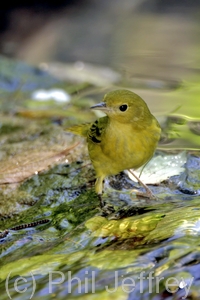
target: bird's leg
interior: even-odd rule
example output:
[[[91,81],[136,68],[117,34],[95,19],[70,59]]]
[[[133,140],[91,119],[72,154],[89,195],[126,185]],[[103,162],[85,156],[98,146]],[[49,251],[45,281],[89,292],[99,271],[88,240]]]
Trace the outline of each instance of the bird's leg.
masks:
[[[97,177],[95,184],[95,190],[98,196],[100,203],[100,207],[103,214],[105,216],[109,215],[115,211],[113,206],[111,205],[107,205],[103,199],[102,200],[103,188],[104,176],[99,176],[101,177]]]
[[[102,176],[96,178],[95,186],[95,190],[98,195],[101,195],[103,190],[103,183],[104,177]]]
[[[152,192],[147,186],[147,185],[143,183],[137,175],[135,175],[133,171],[129,169],[129,171],[136,179],[145,189],[146,190],[146,194],[138,192],[137,193],[138,195],[148,197],[146,198],[152,199],[156,199],[156,198]]]
[[[100,203],[101,210],[105,205],[105,203],[102,198],[103,188],[103,183],[104,177],[102,176],[98,177],[97,178],[95,184],[95,190],[98,196]]]
[[[100,204],[100,208],[103,209],[105,205],[105,203],[103,199],[102,198],[102,194],[98,194],[98,196]]]
[[[115,210],[113,206],[108,204],[106,204],[106,203],[102,198],[102,194],[98,194],[99,202],[100,200],[100,205],[101,215],[104,216],[104,217],[109,215],[115,212]]]
[[[100,202],[100,206],[101,208],[105,205],[103,199],[102,199],[103,183],[103,177],[97,177],[95,184],[95,190],[98,195],[99,200]]]

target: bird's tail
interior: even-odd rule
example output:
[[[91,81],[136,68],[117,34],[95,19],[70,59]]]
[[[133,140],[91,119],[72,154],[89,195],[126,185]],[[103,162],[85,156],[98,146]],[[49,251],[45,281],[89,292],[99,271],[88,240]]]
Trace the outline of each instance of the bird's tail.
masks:
[[[85,137],[87,137],[88,132],[91,126],[91,123],[85,123],[87,124],[76,125],[65,129],[66,131],[71,132],[78,135]]]

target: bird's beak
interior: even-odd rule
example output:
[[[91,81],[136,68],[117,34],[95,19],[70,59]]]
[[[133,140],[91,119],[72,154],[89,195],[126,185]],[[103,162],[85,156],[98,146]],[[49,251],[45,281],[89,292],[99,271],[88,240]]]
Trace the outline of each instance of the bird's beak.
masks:
[[[91,109],[105,111],[107,110],[106,103],[105,102],[101,102],[89,108]]]

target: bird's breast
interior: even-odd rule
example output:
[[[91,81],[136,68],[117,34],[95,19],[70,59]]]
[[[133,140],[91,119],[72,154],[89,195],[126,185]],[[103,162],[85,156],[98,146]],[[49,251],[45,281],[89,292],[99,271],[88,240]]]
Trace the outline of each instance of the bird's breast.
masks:
[[[136,129],[129,124],[120,124],[118,127],[111,126],[105,131],[105,135],[102,140],[101,148],[105,156],[109,157],[113,162],[114,165],[121,170],[132,168],[137,168],[141,166],[147,162],[152,156],[155,150],[159,137],[159,129],[157,135],[156,132],[158,130],[153,130],[150,128],[145,128]]]
[[[116,174],[126,169],[130,169],[131,168],[136,169],[144,164],[152,157],[156,147],[158,141],[160,136],[160,128],[155,118],[150,126],[139,128],[141,129],[135,128],[130,124],[109,124],[102,133],[100,143],[96,143],[90,140],[88,142],[88,148],[90,157],[96,172],[97,176],[102,176],[104,177],[108,175]]]

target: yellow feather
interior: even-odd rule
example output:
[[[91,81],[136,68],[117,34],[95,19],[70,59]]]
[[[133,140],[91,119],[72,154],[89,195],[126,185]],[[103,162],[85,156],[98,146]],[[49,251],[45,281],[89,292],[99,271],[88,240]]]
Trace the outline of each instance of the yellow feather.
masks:
[[[85,124],[77,125],[67,128],[66,130],[75,134],[85,137],[87,137],[87,135],[91,126],[91,123],[87,123]]]

